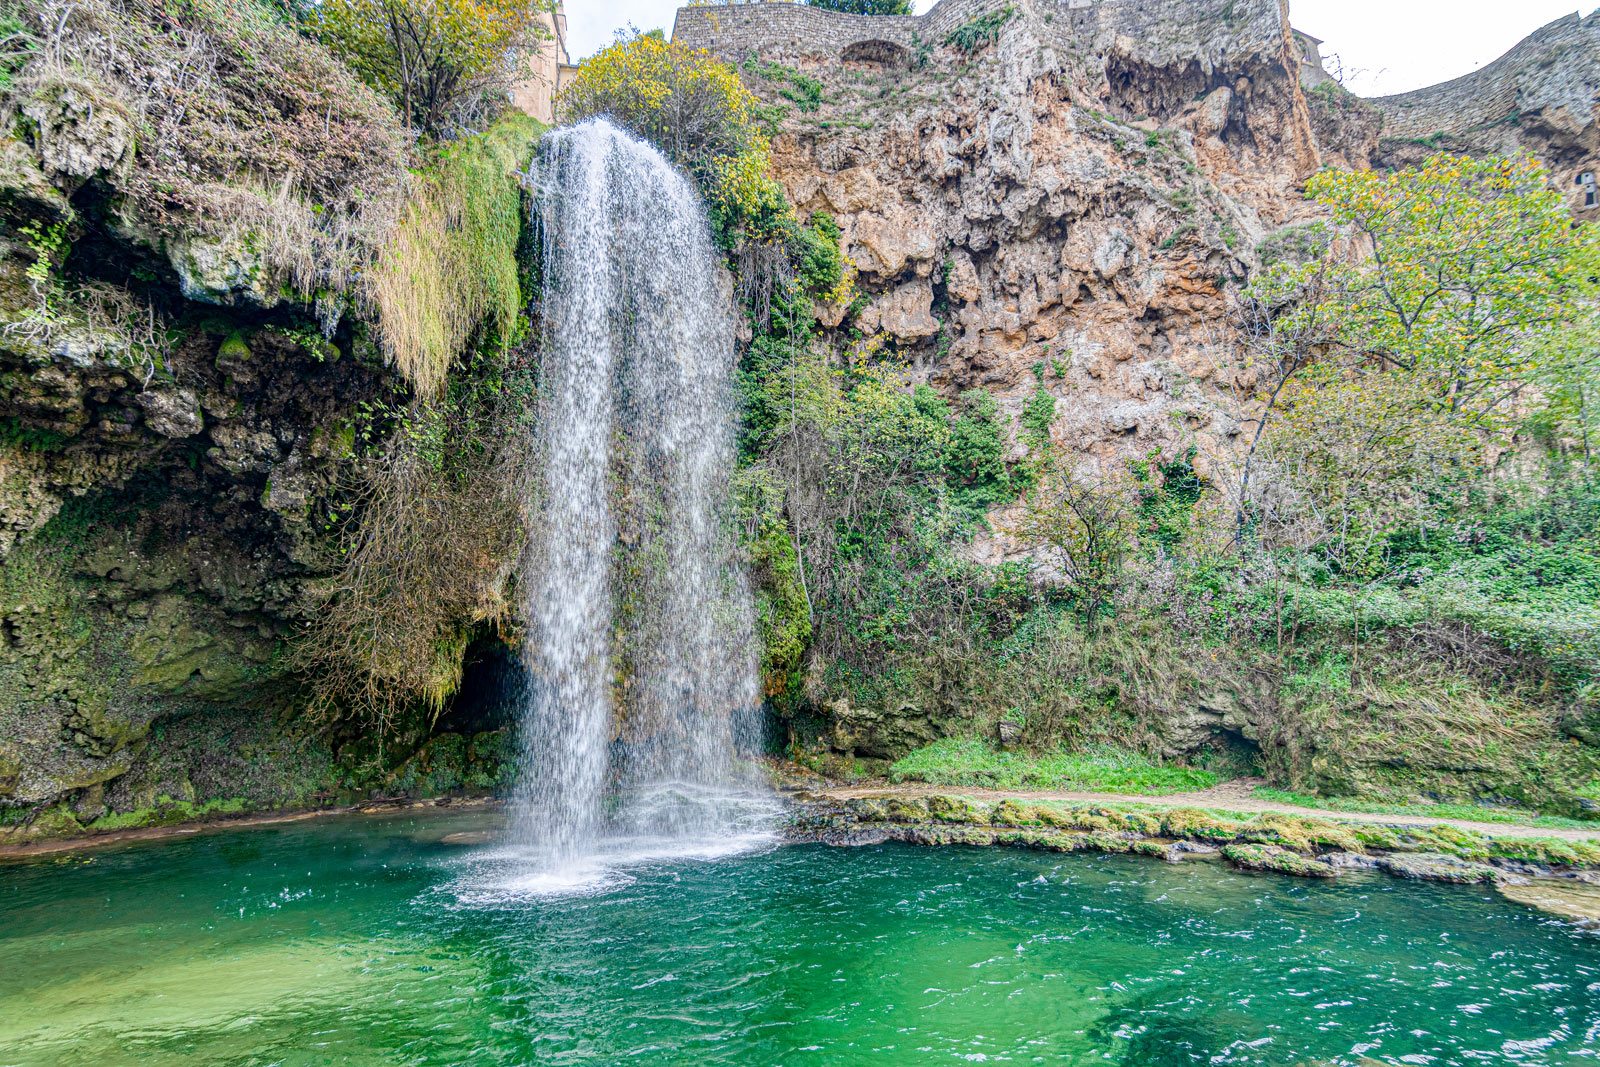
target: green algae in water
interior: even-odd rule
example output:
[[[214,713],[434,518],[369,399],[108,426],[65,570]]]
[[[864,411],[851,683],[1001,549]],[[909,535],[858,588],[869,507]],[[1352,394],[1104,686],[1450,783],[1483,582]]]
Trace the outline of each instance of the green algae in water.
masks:
[[[587,895],[531,897],[507,892],[488,851],[441,844],[445,833],[481,827],[482,816],[322,820],[0,865],[0,1064],[780,1064],[1107,1063],[1157,1067],[1170,1064],[1554,1063],[1600,1055],[1600,940],[1476,887],[1436,886],[1360,877],[1328,884],[1238,873],[1208,862],[1175,867],[1137,858],[971,849],[790,847],[702,862],[680,861],[637,867]]]

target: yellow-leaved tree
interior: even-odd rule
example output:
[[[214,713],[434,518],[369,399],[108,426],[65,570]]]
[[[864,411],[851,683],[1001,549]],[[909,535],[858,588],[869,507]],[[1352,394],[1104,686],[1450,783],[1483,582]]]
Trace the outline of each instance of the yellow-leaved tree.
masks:
[[[602,116],[657,146],[665,156],[695,177],[704,191],[715,237],[721,247],[735,254],[735,266],[744,297],[750,299],[764,323],[775,291],[793,279],[791,252],[807,244],[810,231],[800,225],[780,183],[771,174],[770,142],[763,132],[759,104],[733,68],[703,49],[692,49],[653,33],[624,37],[586,62],[559,100],[561,118],[569,123]],[[840,284],[837,264],[821,290]]]
[[[1388,173],[1325,171],[1307,183],[1307,195],[1331,208],[1332,223],[1301,234],[1301,254],[1268,267],[1244,294],[1240,326],[1244,347],[1266,386],[1239,485],[1236,516],[1241,532],[1251,517],[1289,523],[1293,511],[1304,511],[1350,555],[1375,542],[1406,508],[1472,482],[1497,438],[1515,429],[1548,372],[1560,337],[1596,314],[1595,269],[1600,230],[1574,220],[1546,170],[1529,156],[1479,159],[1438,155],[1414,169]],[[1270,452],[1284,477],[1269,488],[1257,485],[1258,446]],[[1302,509],[1271,498],[1292,487]]]
[[[400,109],[406,124],[434,137],[455,127],[478,125],[483,111],[503,103],[508,86],[525,70],[529,52],[550,34],[539,16],[549,5],[538,0],[321,0],[310,18],[320,40],[372,85],[388,93]]]
[[[560,99],[561,117],[569,123],[601,115],[656,145],[671,161],[700,176],[716,160],[730,160],[766,145],[755,124],[757,102],[732,69],[705,50],[692,49],[650,33],[623,38],[586,61]]]

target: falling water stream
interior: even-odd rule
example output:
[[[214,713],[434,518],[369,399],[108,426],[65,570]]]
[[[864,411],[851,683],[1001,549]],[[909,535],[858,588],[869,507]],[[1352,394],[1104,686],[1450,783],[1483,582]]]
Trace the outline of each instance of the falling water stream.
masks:
[[[522,722],[522,783],[513,812],[514,837],[553,870],[582,865],[623,840],[665,847],[727,840],[748,831],[760,804],[738,775],[733,743],[736,723],[759,702],[750,599],[723,516],[733,467],[732,325],[703,206],[693,185],[654,149],[600,119],[548,134],[531,175],[538,189],[543,263],[539,454],[542,483],[530,505],[526,660],[532,679]]]

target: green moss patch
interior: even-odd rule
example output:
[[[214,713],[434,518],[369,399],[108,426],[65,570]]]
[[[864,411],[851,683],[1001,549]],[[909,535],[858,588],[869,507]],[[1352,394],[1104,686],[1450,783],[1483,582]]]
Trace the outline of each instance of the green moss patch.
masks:
[[[1232,844],[1222,847],[1223,855],[1229,862],[1244,869],[1285,874],[1301,877],[1331,878],[1336,876],[1336,870],[1329,864],[1309,859],[1295,852],[1269,845],[1253,844]]]
[[[889,772],[892,781],[919,781],[937,785],[985,786],[1004,789],[1046,789],[1113,792],[1157,795],[1205,789],[1218,783],[1217,775],[1193,768],[1162,765],[1139,754],[1107,746],[1096,746],[1082,752],[1055,752],[1035,755],[999,750],[980,740],[951,738],[938,741],[914,752],[893,764]]]

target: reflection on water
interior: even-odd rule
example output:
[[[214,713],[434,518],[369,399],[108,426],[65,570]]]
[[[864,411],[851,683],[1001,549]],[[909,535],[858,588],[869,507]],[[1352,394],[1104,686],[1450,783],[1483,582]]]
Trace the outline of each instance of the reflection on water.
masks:
[[[914,1064],[989,1062],[1164,1064],[1581,1063],[1600,1054],[1600,940],[1475,887],[1445,887],[1360,878],[1326,884],[1240,874],[1206,862],[1177,867],[1140,859],[960,849],[777,847],[753,832],[735,853],[662,846],[646,832],[607,845],[593,871],[566,887],[517,881],[527,863],[497,846],[453,847],[445,837],[495,828],[489,815],[328,819],[0,866],[0,1064]]]

